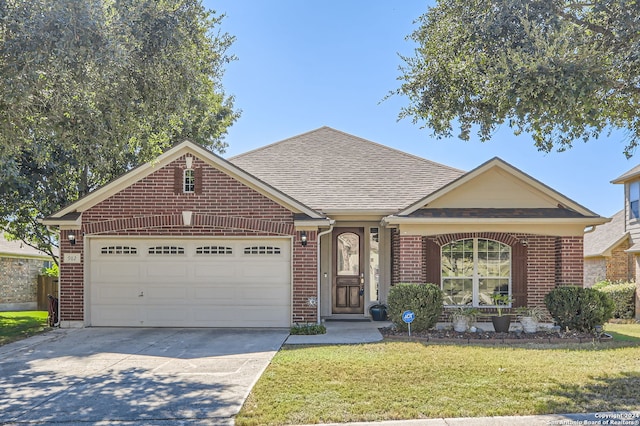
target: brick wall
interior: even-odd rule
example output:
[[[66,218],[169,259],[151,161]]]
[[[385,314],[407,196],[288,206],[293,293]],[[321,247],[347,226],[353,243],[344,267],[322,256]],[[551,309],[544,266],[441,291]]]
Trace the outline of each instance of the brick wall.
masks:
[[[584,279],[583,275],[584,267],[583,237],[557,237],[555,245],[556,261],[556,281],[557,285],[582,285]]]
[[[307,246],[301,246],[301,232],[296,232],[293,245],[293,322],[317,322],[317,305],[319,298],[317,284],[317,233],[307,231]]]
[[[153,236],[212,236],[221,237],[244,236],[271,236],[294,235],[293,218],[292,212],[231,177],[209,166],[198,158],[194,158],[192,169],[202,168],[202,191],[198,193],[174,193],[175,168],[186,168],[186,160],[182,157],[83,212],[81,231],[76,231],[76,235]],[[317,297],[316,290],[317,270],[315,233],[308,233],[309,243],[304,249],[297,240],[293,248],[294,304],[294,316],[304,316],[305,320],[316,321],[316,310],[308,305],[308,297]],[[61,288],[60,313],[62,321],[82,321],[84,317],[83,283],[84,279],[83,264],[67,264],[61,262]],[[70,246],[66,234],[63,230],[61,237],[61,256],[68,252],[83,253],[83,238],[78,237],[76,246]],[[183,226],[182,211],[193,211],[192,226]]]
[[[0,260],[0,310],[8,310],[23,309],[27,310],[36,309],[37,291],[37,277],[40,273],[44,265],[44,261],[36,259],[2,257]]]
[[[633,259],[633,254],[624,252],[630,247],[630,242],[626,240],[612,250],[611,256],[606,258],[606,279],[613,282],[620,281],[635,281],[635,271]]]
[[[603,257],[597,257],[595,258],[586,258],[584,261],[584,287],[592,287],[596,283],[600,281],[605,280],[607,275],[607,260]]]
[[[423,240],[421,236],[409,235],[399,235],[398,248],[396,255],[398,260],[398,270],[397,274],[398,282],[405,283],[425,283],[425,274],[423,248]]]

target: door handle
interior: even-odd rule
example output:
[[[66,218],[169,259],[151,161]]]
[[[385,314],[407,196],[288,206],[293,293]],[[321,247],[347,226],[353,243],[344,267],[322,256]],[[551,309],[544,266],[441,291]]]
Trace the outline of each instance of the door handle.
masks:
[[[143,297],[144,296],[143,291],[140,291],[139,295],[137,296],[139,297]]]

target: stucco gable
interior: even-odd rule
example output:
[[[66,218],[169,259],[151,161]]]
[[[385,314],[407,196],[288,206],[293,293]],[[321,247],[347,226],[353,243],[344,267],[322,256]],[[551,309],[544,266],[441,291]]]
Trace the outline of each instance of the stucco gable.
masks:
[[[500,159],[496,157],[483,164],[447,185],[432,193],[398,213],[397,216],[407,216],[419,209],[430,208],[441,209],[445,208],[453,209],[569,209],[585,217],[599,217],[598,215]]]

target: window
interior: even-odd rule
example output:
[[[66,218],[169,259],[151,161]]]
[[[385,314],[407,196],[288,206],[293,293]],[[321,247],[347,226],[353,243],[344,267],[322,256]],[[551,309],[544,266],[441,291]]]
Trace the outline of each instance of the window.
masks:
[[[629,184],[629,206],[630,210],[629,217],[631,219],[640,219],[640,181],[636,181]]]
[[[184,254],[185,252],[183,247],[171,246],[157,246],[155,247],[151,247],[147,250],[149,255],[175,255]]]
[[[196,247],[196,254],[201,255],[228,255],[232,254],[232,247],[216,246],[205,246],[201,247]]]
[[[249,255],[249,254],[254,255],[266,255],[281,254],[281,250],[279,247],[267,246],[255,246],[251,247],[244,247],[244,254]]]
[[[444,300],[445,305],[465,305],[490,307],[495,305],[491,296],[499,294],[511,296],[511,248],[507,245],[493,240],[476,238],[458,240],[442,246],[441,255],[442,289],[445,295]]]
[[[183,192],[186,193],[194,193],[195,191],[195,173],[194,169],[186,169],[184,170],[183,179],[184,184],[183,187]]]
[[[122,246],[106,246],[101,248],[101,254],[118,255],[134,255],[138,253],[136,247]]]
[[[379,228],[369,228],[369,278],[370,300],[378,300],[379,294]]]

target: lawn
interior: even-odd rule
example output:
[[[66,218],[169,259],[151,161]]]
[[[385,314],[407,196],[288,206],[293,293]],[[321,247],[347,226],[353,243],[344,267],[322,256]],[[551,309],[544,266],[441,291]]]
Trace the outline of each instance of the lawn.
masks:
[[[2,345],[25,338],[44,331],[48,328],[47,323],[48,311],[20,311],[18,312],[0,312],[0,345]]]
[[[236,425],[294,424],[450,417],[519,415],[640,409],[640,324],[607,324],[605,331],[615,336],[616,342],[557,345],[535,344],[521,347],[441,345],[392,341],[362,345],[303,347],[287,346],[279,352],[256,385],[236,419]]]

